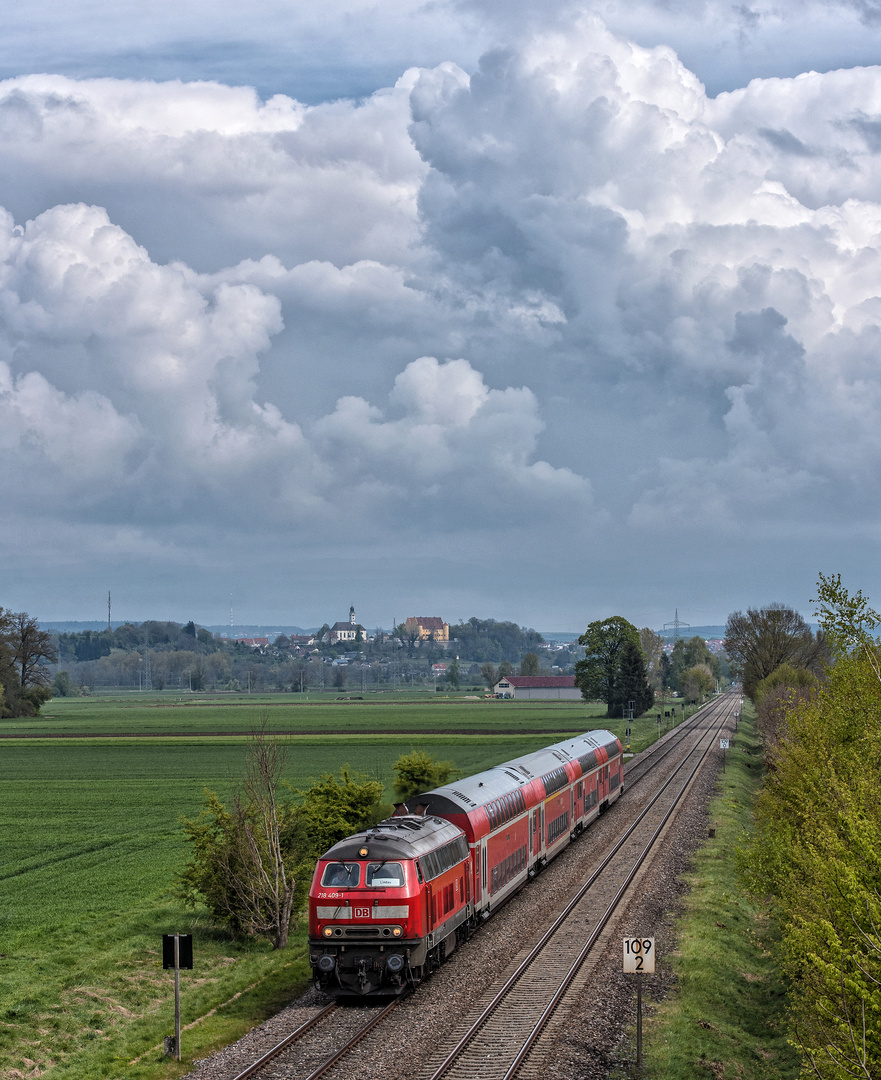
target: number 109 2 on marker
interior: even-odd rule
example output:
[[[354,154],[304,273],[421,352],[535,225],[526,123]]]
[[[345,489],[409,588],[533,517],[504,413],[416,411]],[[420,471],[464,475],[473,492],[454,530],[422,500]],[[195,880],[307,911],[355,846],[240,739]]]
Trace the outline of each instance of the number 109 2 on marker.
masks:
[[[625,938],[623,942],[623,972],[628,973],[655,973],[655,961],[654,938]]]

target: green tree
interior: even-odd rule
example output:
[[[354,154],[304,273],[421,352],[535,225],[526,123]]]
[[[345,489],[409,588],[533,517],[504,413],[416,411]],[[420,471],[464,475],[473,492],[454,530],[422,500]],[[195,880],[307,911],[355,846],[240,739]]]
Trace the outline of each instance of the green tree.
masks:
[[[300,810],[300,818],[309,837],[313,857],[318,858],[339,841],[380,819],[382,806],[383,784],[364,775],[351,771],[349,765],[344,765],[337,775],[325,773],[307,789],[297,792],[303,799]]]
[[[545,640],[535,630],[521,627],[515,623],[471,618],[467,622],[450,625],[450,640],[458,642],[458,653],[472,661],[497,663],[503,660],[516,661],[527,651],[533,651]]]
[[[216,918],[226,923],[235,935],[267,935],[277,950],[287,944],[291,923],[299,911],[308,888],[312,866],[311,853],[294,799],[282,797],[282,778],[286,751],[282,744],[266,736],[265,727],[253,737],[249,745],[243,778],[228,808],[214,792],[206,790],[203,810],[198,819],[183,822],[192,857],[176,880],[175,894],[191,907],[203,902]]]
[[[697,664],[683,672],[681,680],[682,690],[685,697],[688,701],[699,703],[715,689],[715,680],[713,674],[708,665],[704,664]]]
[[[68,671],[63,670],[57,672],[54,677],[52,685],[54,694],[60,697],[64,697],[71,696],[74,692]]]
[[[756,714],[759,730],[767,749],[772,751],[785,729],[786,717],[799,703],[811,697],[817,691],[818,679],[805,669],[784,664],[760,682],[755,689]]]
[[[491,690],[499,678],[499,674],[493,663],[485,662],[480,667],[481,676],[486,683],[489,690]]]
[[[441,761],[431,758],[425,751],[413,750],[409,754],[401,755],[393,766],[395,777],[395,803],[405,802],[413,796],[448,783],[453,773],[454,765],[453,761]]]
[[[699,665],[703,665],[708,668],[714,680],[720,676],[720,664],[718,658],[713,655],[708,648],[704,639],[696,635],[689,639],[680,639],[676,641],[670,655],[668,676],[668,683],[675,690],[685,694],[685,687],[683,681],[686,672]]]
[[[454,657],[447,672],[447,681],[454,689],[459,690],[461,685],[461,678],[458,657]]]
[[[761,609],[748,609],[745,615],[737,610],[729,616],[726,627],[724,646],[727,654],[741,675],[744,693],[752,699],[759,682],[785,663],[804,668],[820,675],[828,652],[828,647],[823,635],[814,635],[801,615],[785,605],[775,603]]]
[[[619,615],[590,623],[584,634],[579,637],[579,644],[584,647],[586,657],[575,664],[575,678],[585,700],[599,700],[607,703],[607,717],[622,716],[621,667],[625,646],[628,642],[640,649],[639,636],[637,628]]]
[[[623,715],[625,709],[630,707],[629,703],[633,702],[633,717],[640,716],[654,705],[654,692],[648,682],[645,658],[640,645],[630,640],[626,640],[622,649],[618,681],[616,691],[619,699],[615,704],[615,715]]]
[[[664,640],[660,635],[648,628],[641,628],[639,632],[640,644],[645,660],[647,677],[653,689],[658,690],[662,689],[662,677],[663,669],[662,660],[666,655],[664,651]]]
[[[528,652],[524,656],[521,662],[520,669],[521,676],[536,676],[540,675],[540,662],[536,653],[532,652]]]

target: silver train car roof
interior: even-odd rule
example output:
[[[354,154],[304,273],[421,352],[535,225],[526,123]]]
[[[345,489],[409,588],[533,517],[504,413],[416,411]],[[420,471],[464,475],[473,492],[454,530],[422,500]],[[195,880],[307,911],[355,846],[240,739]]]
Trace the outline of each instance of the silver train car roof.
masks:
[[[601,729],[585,733],[500,764],[482,772],[437,788],[408,800],[407,806],[412,809],[426,796],[442,797],[466,812],[518,789],[531,781],[552,773],[569,762],[580,761],[585,772],[601,763],[597,751],[605,752],[599,756],[606,760],[620,751],[620,744],[616,736],[608,730]],[[435,813],[440,810],[440,803],[430,804]]]

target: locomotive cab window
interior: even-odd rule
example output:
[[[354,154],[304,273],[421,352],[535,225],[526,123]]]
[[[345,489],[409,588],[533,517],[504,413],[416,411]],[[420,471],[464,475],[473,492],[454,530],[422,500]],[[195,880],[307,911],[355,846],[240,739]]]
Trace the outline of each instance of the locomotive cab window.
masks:
[[[356,863],[335,862],[328,864],[325,868],[321,881],[322,886],[337,888],[352,888],[357,887],[360,881],[360,865]]]
[[[365,879],[365,884],[369,887],[402,887],[404,883],[404,873],[401,864],[396,862],[375,862],[367,864]]]

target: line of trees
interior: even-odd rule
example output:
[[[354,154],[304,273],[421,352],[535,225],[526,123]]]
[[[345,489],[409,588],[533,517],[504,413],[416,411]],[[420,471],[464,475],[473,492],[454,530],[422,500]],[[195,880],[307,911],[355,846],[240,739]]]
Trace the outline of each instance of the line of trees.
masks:
[[[541,635],[512,623],[473,618],[450,629],[461,637],[451,643],[413,642],[411,647],[389,635],[378,634],[375,641],[357,643],[352,649],[317,642],[305,651],[280,634],[272,644],[258,649],[222,638],[194,624],[151,620],[138,624],[129,623],[110,629],[57,634],[54,639],[58,658],[55,693],[61,696],[102,687],[133,687],[154,689],[243,690],[368,689],[391,685],[435,685],[430,664],[442,659],[448,664],[446,674],[440,677],[443,686],[458,690],[464,683],[477,684],[486,677],[480,666],[509,673],[524,662],[538,661],[536,651],[543,642]],[[554,653],[554,664],[568,664],[569,653]],[[347,658],[349,663],[330,666],[331,660]]]
[[[754,834],[740,853],[740,872],[750,892],[767,906],[779,929],[778,960],[791,985],[790,1004],[792,1031],[803,1052],[806,1074],[825,1080],[881,1077],[881,719],[881,643],[874,635],[881,621],[859,592],[851,596],[837,577],[820,576],[817,599],[821,633],[814,636],[796,613],[779,605],[730,616],[727,639],[744,672],[744,684],[756,703],[769,768],[756,806]]]

